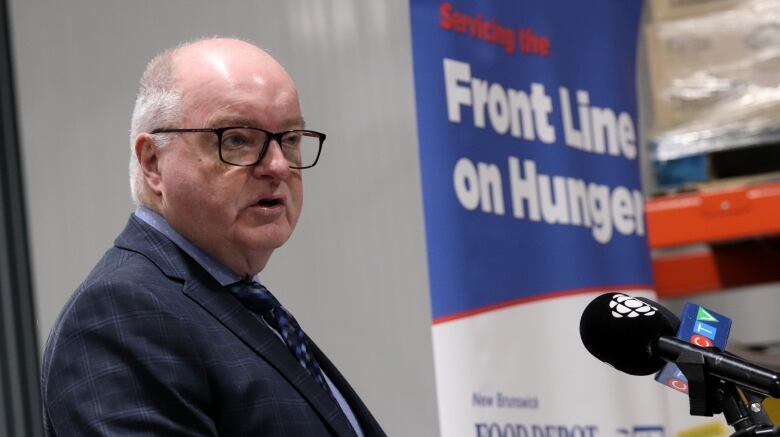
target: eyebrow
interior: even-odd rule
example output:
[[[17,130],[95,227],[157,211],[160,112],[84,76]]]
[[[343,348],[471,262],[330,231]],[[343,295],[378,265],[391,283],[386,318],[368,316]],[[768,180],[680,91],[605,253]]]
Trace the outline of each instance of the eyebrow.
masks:
[[[216,127],[235,126],[261,127],[263,126],[257,126],[255,121],[249,118],[238,116],[226,116],[217,118],[209,124],[212,128]],[[301,116],[290,119],[282,124],[286,129],[295,126],[305,127],[305,119]]]

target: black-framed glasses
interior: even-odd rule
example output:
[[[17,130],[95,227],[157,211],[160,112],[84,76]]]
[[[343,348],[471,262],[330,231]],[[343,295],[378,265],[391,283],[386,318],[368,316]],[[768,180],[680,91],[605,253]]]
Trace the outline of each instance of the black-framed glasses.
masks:
[[[216,134],[220,160],[226,163],[237,166],[255,166],[262,160],[267,151],[269,144],[274,140],[278,143],[284,156],[287,160],[291,169],[306,169],[314,166],[318,161],[326,134],[309,130],[293,130],[275,133],[257,127],[241,126],[230,126],[218,128],[197,128],[155,129],[150,134],[169,133],[208,132]]]

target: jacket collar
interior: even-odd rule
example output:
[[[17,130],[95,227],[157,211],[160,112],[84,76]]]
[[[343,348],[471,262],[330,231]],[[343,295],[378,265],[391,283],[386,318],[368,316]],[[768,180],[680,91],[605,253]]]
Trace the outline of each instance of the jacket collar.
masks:
[[[162,234],[173,243],[190,258],[194,260],[216,280],[223,286],[227,286],[241,280],[241,276],[231,270],[221,262],[214,258],[185,237],[177,231],[160,215],[156,212],[144,206],[139,206],[133,214],[137,218],[149,225]]]

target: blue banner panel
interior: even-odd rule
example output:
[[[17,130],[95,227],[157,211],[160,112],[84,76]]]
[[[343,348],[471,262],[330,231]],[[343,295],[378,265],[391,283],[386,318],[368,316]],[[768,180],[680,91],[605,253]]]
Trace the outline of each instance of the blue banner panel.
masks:
[[[635,85],[635,53],[641,2],[608,0],[537,2],[527,1],[411,1],[413,56],[425,219],[434,322],[489,308],[569,291],[627,287],[651,287],[652,282],[638,166],[639,139]]]

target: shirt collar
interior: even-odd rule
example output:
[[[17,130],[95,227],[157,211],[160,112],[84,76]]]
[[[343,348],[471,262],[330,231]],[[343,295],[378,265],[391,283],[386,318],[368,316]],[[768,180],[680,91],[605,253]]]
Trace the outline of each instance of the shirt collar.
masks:
[[[146,207],[142,206],[138,206],[135,211],[134,215],[164,235],[192,258],[223,286],[227,286],[243,279],[242,277],[208,254],[176,231],[171,226],[161,215]]]

